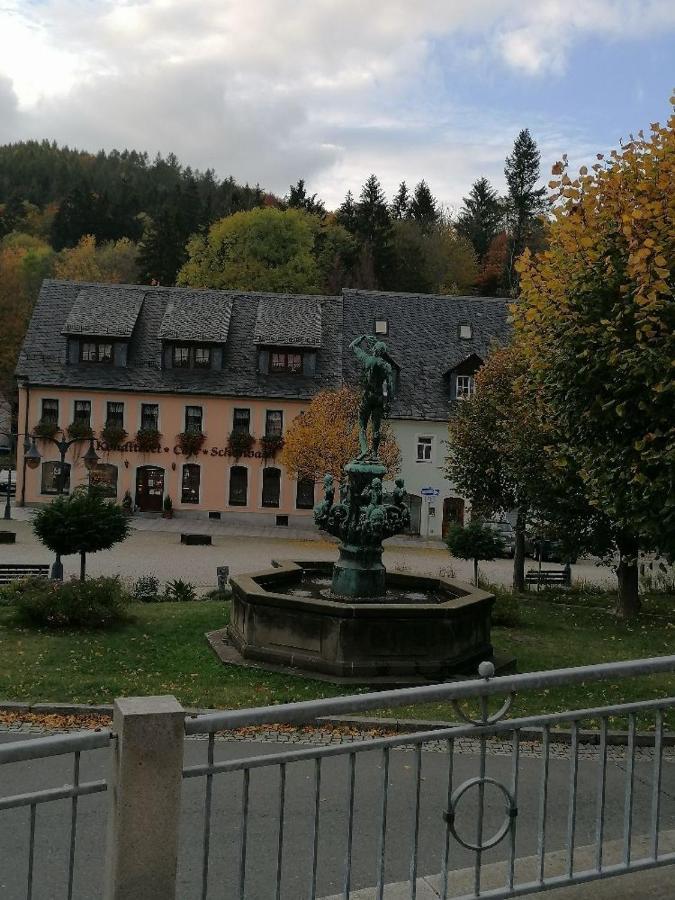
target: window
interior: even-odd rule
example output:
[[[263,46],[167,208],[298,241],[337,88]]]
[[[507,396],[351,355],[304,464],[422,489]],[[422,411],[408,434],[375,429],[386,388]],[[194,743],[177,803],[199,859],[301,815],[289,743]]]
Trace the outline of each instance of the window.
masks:
[[[202,406],[186,406],[185,411],[185,431],[187,432],[198,433],[202,431]]]
[[[74,414],[73,421],[76,423],[88,426],[90,425],[91,413],[91,402],[84,400],[76,400],[74,404]]]
[[[266,417],[265,436],[270,437],[281,437],[283,432],[283,412],[280,410],[267,410]]]
[[[246,435],[250,433],[250,409],[246,408],[235,408],[233,412],[233,432],[236,434],[244,434]]]
[[[189,355],[189,347],[185,346],[177,345],[173,347],[173,366],[176,368],[188,368],[190,364]]]
[[[472,339],[472,328],[471,324],[465,323],[461,323],[459,326],[459,335],[460,339],[467,340]]]
[[[98,463],[90,472],[90,478],[91,484],[99,487],[105,497],[117,498],[118,469],[116,465],[103,463]]]
[[[297,481],[296,494],[296,509],[312,509],[314,506],[314,492],[315,488],[313,480],[304,478]]]
[[[107,402],[106,426],[113,426],[122,428],[124,424],[124,402]]]
[[[42,407],[41,422],[43,423],[58,424],[59,410],[59,401],[55,399],[42,399]]]
[[[112,343],[106,342],[94,342],[86,341],[81,343],[80,348],[80,359],[84,362],[89,362],[112,363],[113,359],[113,347]]]
[[[194,366],[197,368],[209,368],[211,363],[211,350],[207,347],[196,347],[194,350]]]
[[[388,335],[388,320],[380,319],[375,320],[374,326],[374,330],[376,335]]]
[[[457,399],[465,399],[475,393],[475,383],[473,375],[457,375],[456,392]]]
[[[230,470],[229,497],[229,506],[247,506],[248,477],[248,469],[243,466],[233,466]]]
[[[185,504],[198,504],[200,492],[200,466],[196,464],[186,464],[183,466],[182,481],[182,487],[181,502]]]
[[[418,462],[432,462],[433,437],[424,436],[424,437],[417,437],[417,453],[416,457]]]
[[[295,351],[272,351],[270,357],[270,371],[277,373],[297,373],[302,371],[302,353]]]
[[[278,468],[264,468],[263,474],[262,507],[279,507],[280,495],[280,483],[281,473]]]
[[[42,464],[42,475],[41,492],[44,494],[49,494],[68,493],[70,489],[70,463],[46,462]]]
[[[158,404],[145,404],[141,404],[141,429],[154,431],[158,430],[158,421],[159,409]]]

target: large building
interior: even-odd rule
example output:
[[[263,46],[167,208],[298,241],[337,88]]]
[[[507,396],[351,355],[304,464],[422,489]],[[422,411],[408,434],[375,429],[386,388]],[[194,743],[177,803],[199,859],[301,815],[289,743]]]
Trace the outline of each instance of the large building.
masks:
[[[396,373],[396,392],[391,404],[393,427],[401,449],[406,487],[411,495],[415,526],[422,534],[439,535],[445,524],[463,518],[463,502],[443,474],[448,419],[455,404],[473,391],[473,377],[493,342],[503,342],[508,329],[506,300],[487,298],[416,295],[344,290],[340,296],[277,295],[158,287],[87,284],[49,280],[43,285],[17,365],[19,392],[19,430],[37,434],[41,463],[34,471],[18,460],[17,500],[30,505],[44,503],[61,488],[67,490],[90,477],[83,462],[91,434],[99,460],[92,476],[120,501],[127,493],[138,511],[159,514],[168,495],[176,511],[225,519],[245,516],[269,524],[297,524],[311,515],[316,486],[287,478],[275,452],[287,426],[319,391],[359,382],[359,366],[348,345],[361,334],[375,335],[385,341]],[[64,468],[52,436],[81,437],[69,448]]]

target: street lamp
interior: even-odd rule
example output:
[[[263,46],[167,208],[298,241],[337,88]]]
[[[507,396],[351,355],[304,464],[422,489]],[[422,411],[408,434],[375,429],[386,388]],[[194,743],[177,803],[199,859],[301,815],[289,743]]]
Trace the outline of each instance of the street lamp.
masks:
[[[36,446],[34,436],[26,434],[20,434],[2,431],[0,435],[9,438],[11,444],[5,449],[10,457],[16,449],[16,443],[19,437],[25,437],[25,460],[28,467],[34,469],[38,466],[41,458]],[[11,499],[12,469],[16,467],[11,462],[8,464],[7,487],[7,491],[4,510],[4,520],[11,520]],[[27,444],[30,437],[30,445]]]

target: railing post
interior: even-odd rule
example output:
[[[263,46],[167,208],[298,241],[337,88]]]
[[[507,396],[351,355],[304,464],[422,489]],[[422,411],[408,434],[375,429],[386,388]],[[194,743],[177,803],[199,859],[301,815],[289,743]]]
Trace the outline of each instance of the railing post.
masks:
[[[176,879],[183,759],[184,723],[185,711],[173,696],[118,698],[114,704],[113,730],[116,736],[111,775],[108,789],[109,809],[104,900],[173,900],[176,895]]]

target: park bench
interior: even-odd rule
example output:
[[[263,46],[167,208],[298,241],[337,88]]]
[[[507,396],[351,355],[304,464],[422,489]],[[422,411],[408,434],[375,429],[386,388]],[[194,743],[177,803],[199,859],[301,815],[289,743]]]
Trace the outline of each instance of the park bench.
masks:
[[[535,584],[539,586],[552,586],[559,585],[565,587],[569,587],[571,583],[571,573],[569,567],[565,567],[562,569],[529,569],[525,576],[525,584],[530,585]]]
[[[0,564],[0,585],[7,584],[14,581],[26,578],[42,578],[47,579],[49,576],[49,564]]]

